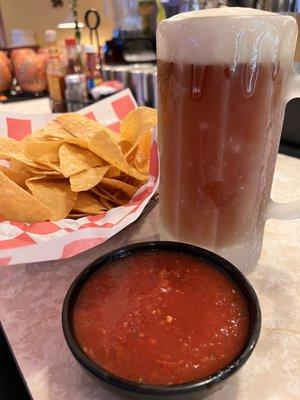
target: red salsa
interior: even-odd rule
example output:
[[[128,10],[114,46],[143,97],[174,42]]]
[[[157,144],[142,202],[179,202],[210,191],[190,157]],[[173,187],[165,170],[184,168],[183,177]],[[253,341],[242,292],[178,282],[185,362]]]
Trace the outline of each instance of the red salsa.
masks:
[[[73,314],[73,325],[77,341],[83,350],[95,363],[111,373],[128,380],[154,384],[177,384],[206,377],[223,367],[237,356],[247,341],[249,318],[246,302],[236,285],[226,276],[208,263],[185,254],[167,251],[146,252],[122,258],[98,270],[86,283],[81,290],[75,304]]]

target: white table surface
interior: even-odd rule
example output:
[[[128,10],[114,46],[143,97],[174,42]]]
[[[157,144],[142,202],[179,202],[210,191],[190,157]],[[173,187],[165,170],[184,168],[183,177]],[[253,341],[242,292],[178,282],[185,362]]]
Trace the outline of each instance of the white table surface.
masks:
[[[34,400],[118,400],[123,396],[113,395],[101,385],[95,382],[82,370],[73,357],[64,340],[61,327],[61,309],[64,296],[73,279],[87,264],[104,253],[118,247],[132,242],[158,239],[157,206],[151,213],[107,242],[71,259],[58,261],[5,267],[0,267],[0,318],[18,364]],[[248,277],[256,290],[261,304],[263,320],[260,340],[251,358],[229,384],[210,398],[212,400],[295,400],[300,398],[300,274],[300,219],[292,221],[268,221],[266,225],[262,254],[258,266]],[[277,161],[273,187],[273,199],[283,202],[300,198],[300,160],[285,156],[279,155]],[[46,112],[46,100],[36,100],[35,109],[39,112]],[[9,106],[0,106],[0,111]]]
[[[4,112],[25,113],[32,113],[36,114],[47,113],[51,113],[51,109],[50,105],[49,98],[43,98],[39,99],[29,100],[9,103],[0,103],[0,112]]]

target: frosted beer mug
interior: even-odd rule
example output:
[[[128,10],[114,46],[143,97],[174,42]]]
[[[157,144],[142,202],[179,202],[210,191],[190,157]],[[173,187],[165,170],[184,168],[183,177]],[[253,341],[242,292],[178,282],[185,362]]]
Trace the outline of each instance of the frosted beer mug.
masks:
[[[158,129],[161,157],[160,204],[160,238],[191,243],[213,250],[228,259],[245,272],[255,265],[260,255],[265,222],[269,218],[289,219],[300,217],[300,201],[287,204],[274,203],[270,198],[271,187],[286,103],[295,96],[300,97],[300,79],[293,71],[292,66],[297,35],[297,26],[294,18],[253,9],[227,7],[180,14],[160,23],[157,30],[158,70],[158,109],[159,120]]]

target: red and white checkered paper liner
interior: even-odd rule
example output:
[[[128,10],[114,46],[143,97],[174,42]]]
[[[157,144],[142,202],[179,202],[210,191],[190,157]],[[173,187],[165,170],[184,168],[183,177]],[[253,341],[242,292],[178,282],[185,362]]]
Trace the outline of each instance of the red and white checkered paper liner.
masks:
[[[159,182],[158,171],[158,154],[156,137],[154,133],[151,151],[150,168],[150,174],[148,182],[139,189],[127,205],[121,206],[94,216],[88,216],[77,220],[67,219],[56,222],[45,222],[29,224],[7,221],[0,222],[0,265],[11,265],[61,259],[67,258],[78,254],[104,242],[133,222],[137,219],[156,190]],[[79,111],[80,113],[98,121],[114,130],[118,134],[120,121],[124,118],[127,113],[136,107],[136,103],[129,89],[127,89],[117,94],[109,97]],[[20,140],[31,132],[41,128],[54,118],[54,114],[22,114],[0,113],[0,134],[14,139]]]

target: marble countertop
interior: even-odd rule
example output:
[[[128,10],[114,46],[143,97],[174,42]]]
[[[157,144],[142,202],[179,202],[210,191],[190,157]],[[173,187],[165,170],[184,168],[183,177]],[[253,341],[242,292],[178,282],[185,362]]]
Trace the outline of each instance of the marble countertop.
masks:
[[[112,400],[123,399],[118,395],[113,395],[105,388],[91,379],[79,366],[68,349],[63,337],[60,318],[63,298],[73,279],[85,266],[96,258],[113,249],[126,244],[158,238],[158,226],[157,221],[158,211],[157,207],[151,213],[107,242],[69,260],[1,267],[0,272],[0,319],[24,378],[34,400],[99,400]],[[210,397],[211,400],[293,400],[300,397],[300,289],[300,219],[292,221],[268,221],[266,225],[262,254],[257,268],[247,276],[257,292],[262,310],[262,330],[259,342],[251,358],[238,374],[222,390]],[[272,192],[273,200],[285,202],[300,198],[300,160],[279,155],[277,161]],[[49,99],[39,99],[25,102],[0,104],[0,111],[27,113],[50,113]]]
[[[92,380],[75,361],[64,340],[61,327],[61,309],[64,296],[73,279],[87,264],[104,253],[120,246],[133,242],[158,239],[157,207],[146,216],[107,242],[71,259],[60,261],[0,267],[0,316],[2,324],[22,373],[34,400],[97,400],[122,400],[122,396],[112,394],[100,384]],[[300,219],[292,221],[268,221],[266,225],[262,255],[257,267],[248,277],[257,292],[262,310],[262,330],[259,342],[251,358],[236,376],[223,389],[212,396],[210,400],[294,400],[300,397],[300,359],[299,355],[300,343],[300,292],[299,288],[300,278]],[[300,198],[300,160],[278,155],[273,187],[273,199],[283,202]]]

